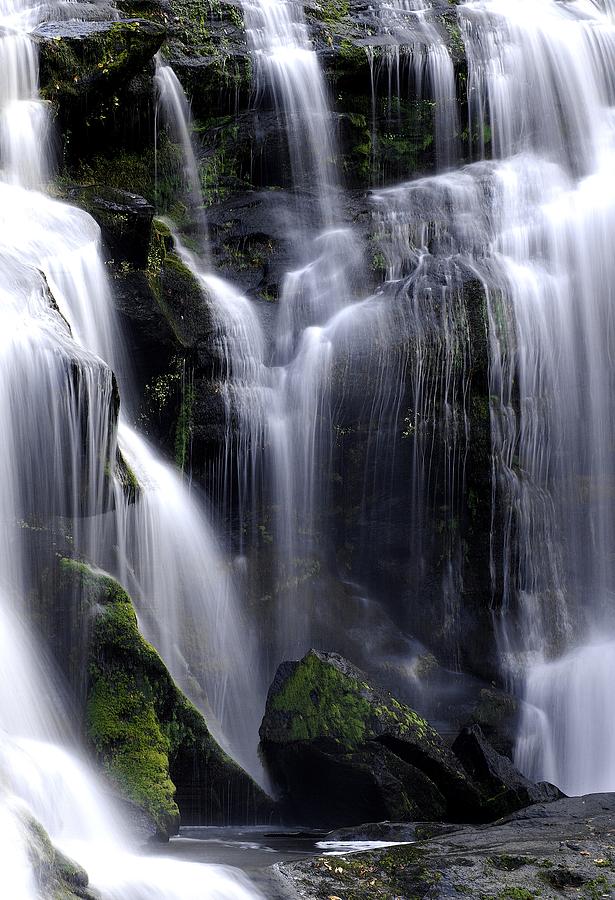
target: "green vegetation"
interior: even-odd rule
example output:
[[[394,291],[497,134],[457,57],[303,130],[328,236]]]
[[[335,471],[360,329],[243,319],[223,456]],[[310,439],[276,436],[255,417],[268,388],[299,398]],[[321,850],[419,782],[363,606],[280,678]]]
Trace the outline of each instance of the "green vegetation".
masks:
[[[40,41],[40,76],[42,97],[55,103],[59,102],[66,103],[75,98],[87,95],[99,97],[110,94],[115,86],[139,73],[160,47],[166,33],[162,26],[150,22],[128,21],[119,21],[112,23],[105,23],[104,27],[84,27],[84,33],[76,36],[69,33]]]
[[[411,735],[419,739],[439,741],[437,734],[419,715],[393,698],[385,702],[381,697],[375,698],[370,686],[339,670],[332,664],[321,659],[316,652],[311,651],[296,666],[272,701],[272,709],[290,717],[290,729],[279,738],[291,741],[309,740],[320,737],[330,737],[349,751],[385,728],[391,728],[401,736]]]
[[[371,709],[369,701],[363,696],[360,683],[341,674],[332,666],[322,663],[315,653],[310,653],[296,668],[293,674],[273,700],[273,709],[292,714],[292,722],[288,740],[306,740],[328,734],[344,746],[353,747],[362,742],[366,736]]]
[[[97,756],[115,789],[145,812],[162,838],[174,833],[179,823],[179,811],[174,798],[175,788],[171,773],[178,760],[188,754],[191,770],[201,767],[208,773],[209,782],[202,780],[203,792],[210,792],[207,801],[212,817],[224,817],[224,792],[235,782],[243,802],[253,788],[252,782],[213,740],[201,715],[178,689],[157,652],[140,634],[136,614],[130,598],[116,580],[76,560],[63,558],[59,561],[60,589],[78,592],[86,607],[95,613],[90,638],[86,724],[88,737]],[[184,775],[180,765],[177,773]]]

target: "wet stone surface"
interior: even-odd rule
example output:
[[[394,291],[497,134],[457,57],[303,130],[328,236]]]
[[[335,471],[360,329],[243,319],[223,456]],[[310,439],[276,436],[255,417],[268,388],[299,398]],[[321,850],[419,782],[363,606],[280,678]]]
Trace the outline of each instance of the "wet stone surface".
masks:
[[[276,866],[271,875],[279,897],[309,900],[384,900],[441,900],[466,896],[478,900],[525,900],[570,897],[592,900],[615,897],[615,794],[595,794],[532,807],[489,826],[477,827],[462,826],[450,833],[440,834],[430,839],[434,825],[418,826],[416,830],[417,843],[363,853],[309,860]]]

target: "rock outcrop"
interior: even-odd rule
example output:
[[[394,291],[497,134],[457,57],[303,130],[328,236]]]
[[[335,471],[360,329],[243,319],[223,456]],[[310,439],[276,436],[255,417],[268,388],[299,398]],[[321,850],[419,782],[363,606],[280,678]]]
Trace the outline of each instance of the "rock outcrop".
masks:
[[[112,787],[149,820],[153,835],[162,840],[177,832],[182,809],[186,821],[196,824],[228,824],[249,821],[268,821],[272,808],[271,801],[242,769],[228,757],[212,737],[201,714],[178,689],[157,652],[140,634],[135,611],[129,596],[113,578],[72,559],[62,559],[60,590],[75,591],[93,619],[90,633],[86,724],[89,741]]]
[[[555,786],[546,782],[535,784],[521,774],[507,757],[497,752],[487,741],[478,725],[473,725],[463,729],[451,748],[475,784],[479,786],[484,796],[484,818],[488,820],[496,819],[537,803],[546,803],[563,798],[563,793]]]
[[[353,898],[357,900],[381,900],[385,898],[412,898],[416,900],[449,900],[454,897],[467,897],[477,900],[557,900],[570,895],[585,900],[601,900],[615,896],[613,849],[615,842],[615,794],[597,794],[584,797],[565,799],[546,805],[537,805],[488,827],[476,828],[465,827],[429,835],[432,825],[417,829],[416,843],[365,853],[316,859],[276,867],[271,877],[272,887],[269,895],[284,900],[316,900],[325,897]],[[393,827],[388,834],[389,841],[399,840],[398,831]],[[379,831],[379,839],[387,841],[387,833],[385,827]]]
[[[269,692],[265,714],[260,732],[262,755],[274,782],[281,792],[283,805],[288,815],[313,825],[348,825],[375,819],[462,819],[478,805],[479,797],[460,764],[431,726],[415,712],[370,684],[366,675],[337,654],[311,650],[301,661],[283,663],[279,668]]]
[[[42,825],[31,815],[24,813],[21,816],[24,840],[36,887],[41,897],[53,900],[97,900],[98,894],[88,889],[89,878],[84,869],[56,848]]]

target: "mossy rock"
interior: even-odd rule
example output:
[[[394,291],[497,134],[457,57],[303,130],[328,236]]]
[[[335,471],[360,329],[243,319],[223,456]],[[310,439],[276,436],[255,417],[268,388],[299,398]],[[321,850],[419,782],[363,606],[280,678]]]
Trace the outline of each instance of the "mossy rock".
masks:
[[[169,38],[165,47],[165,55],[177,73],[197,112],[209,115],[228,112],[240,97],[245,105],[249,103],[252,75],[251,55],[247,45],[241,3],[223,0],[169,0]]]
[[[478,796],[460,765],[428,722],[411,709],[369,683],[368,676],[338,655],[311,650],[301,661],[282,663],[269,692],[265,714],[260,732],[262,753],[274,781],[279,787],[289,811],[301,820],[320,825],[353,824],[365,820],[422,818],[463,817],[478,801]]]
[[[49,898],[49,900],[96,900],[96,895],[88,889],[89,878],[85,870],[74,861],[55,848],[45,829],[35,818],[26,812],[18,813],[22,827],[23,835],[35,882],[41,898]]]
[[[106,97],[144,69],[162,45],[166,32],[162,25],[146,20],[131,19],[99,22],[79,22],[73,21],[40,25],[32,35],[39,46],[40,86],[42,97],[59,105],[87,97],[90,103]]]
[[[161,219],[154,219],[148,258],[147,274],[149,282],[160,311],[167,321],[175,337],[178,348],[194,353],[197,360],[208,366],[215,346],[217,330],[208,296],[203,285],[173,249],[173,240],[169,229]]]
[[[113,578],[73,559],[63,558],[60,562],[60,589],[77,591],[83,605],[94,616],[90,633],[86,726],[89,740],[113,787],[147,816],[158,839],[166,839],[178,831],[180,815],[175,793],[188,823],[227,824],[266,820],[271,810],[271,802],[251,779],[214,741],[202,716],[177,687],[156,650],[142,637],[130,597]]]

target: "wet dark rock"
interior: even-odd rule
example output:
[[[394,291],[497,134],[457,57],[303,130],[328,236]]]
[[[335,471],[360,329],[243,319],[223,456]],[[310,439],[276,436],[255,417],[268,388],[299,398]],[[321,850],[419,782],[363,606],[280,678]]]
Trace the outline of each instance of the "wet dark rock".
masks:
[[[147,200],[137,194],[102,185],[95,185],[91,187],[75,188],[67,192],[69,199],[88,211],[96,220],[101,228],[102,237],[109,258],[127,266],[145,269],[148,264],[154,206]]]
[[[484,795],[484,813],[486,821],[496,819],[536,803],[546,803],[561,799],[564,795],[557,787],[545,782],[537,784],[533,783],[519,772],[509,758],[498,753],[487,741],[478,725],[473,725],[463,729],[451,748],[475,784],[479,785]]]
[[[88,20],[74,19],[45,23],[37,28],[32,36],[39,48],[41,96],[53,106],[55,118],[55,132],[61,139],[61,153],[56,154],[65,164],[76,165],[102,151],[117,155],[129,148],[142,147],[144,143],[153,140],[153,58],[163,43],[167,31],[162,23],[141,19],[124,19],[112,18],[116,11],[91,3]],[[128,189],[135,190],[135,184],[129,184]],[[80,15],[80,7],[72,15]]]
[[[44,23],[33,32],[33,37],[39,46],[41,95],[59,105],[87,96],[89,103],[95,103],[108,95],[143,70],[161,46],[166,32],[162,25],[146,20],[137,19],[115,20],[106,21],[72,21]]]
[[[372,819],[458,819],[477,806],[478,796],[461,766],[439,736],[423,718],[388,694],[370,685],[366,675],[339,655],[312,650],[301,661],[284,663],[279,667],[268,695],[265,714],[260,732],[262,755],[289,815],[313,825],[349,825]]]
[[[518,730],[520,702],[516,697],[494,687],[481,689],[477,702],[470,714],[470,724],[477,724],[493,748],[499,753],[512,759]]]
[[[417,839],[415,823],[399,823],[387,821],[381,822],[365,823],[358,826],[336,829],[326,834],[326,841],[413,841]]]
[[[325,897],[342,897],[354,900],[380,900],[384,897],[423,900],[444,900],[464,896],[489,900],[559,900],[568,894],[588,900],[615,897],[614,853],[615,841],[615,794],[596,794],[584,797],[563,799],[546,805],[538,804],[489,826],[467,827],[410,845],[356,854],[304,861],[275,867],[271,878],[278,900],[321,900]]]
[[[169,32],[169,37],[166,47],[166,55],[192,100],[196,114],[216,115],[235,111],[240,106],[248,106],[251,88],[251,60],[245,36],[243,17],[240,1],[212,0],[204,4],[197,0],[171,0],[164,6]]]

